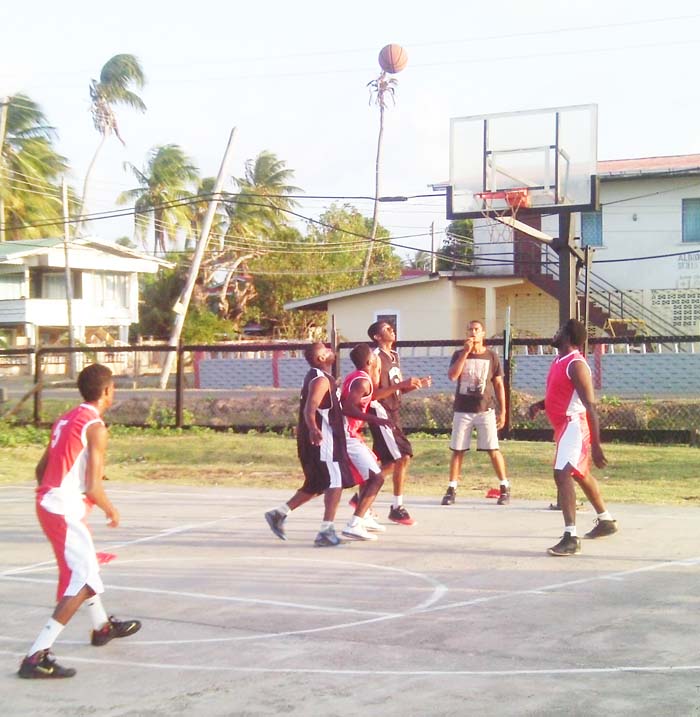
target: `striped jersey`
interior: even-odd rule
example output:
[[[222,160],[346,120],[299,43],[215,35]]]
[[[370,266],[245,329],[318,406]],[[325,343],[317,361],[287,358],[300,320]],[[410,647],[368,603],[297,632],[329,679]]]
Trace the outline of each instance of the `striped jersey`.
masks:
[[[343,416],[333,376],[317,368],[311,368],[307,373],[303,382],[300,397],[297,436],[297,446],[299,459],[304,461],[308,453],[316,448],[309,441],[309,430],[304,417],[304,412],[310,388],[311,382],[317,378],[324,377],[328,381],[329,389],[316,411],[316,424],[323,435],[324,446],[332,452],[330,459],[338,461],[340,456],[346,453],[346,445]]]

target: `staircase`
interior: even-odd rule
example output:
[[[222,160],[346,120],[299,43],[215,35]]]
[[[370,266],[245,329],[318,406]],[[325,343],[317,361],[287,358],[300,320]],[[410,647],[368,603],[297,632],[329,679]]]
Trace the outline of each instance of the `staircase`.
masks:
[[[603,330],[611,336],[682,336],[674,325],[670,323],[662,316],[652,311],[636,299],[633,294],[619,289],[606,280],[591,271],[589,275],[589,322]],[[549,246],[543,246],[542,269],[543,273],[527,273],[524,277],[543,291],[555,298],[559,297],[558,256]],[[585,291],[585,279],[584,272],[580,272],[576,291],[581,305]]]

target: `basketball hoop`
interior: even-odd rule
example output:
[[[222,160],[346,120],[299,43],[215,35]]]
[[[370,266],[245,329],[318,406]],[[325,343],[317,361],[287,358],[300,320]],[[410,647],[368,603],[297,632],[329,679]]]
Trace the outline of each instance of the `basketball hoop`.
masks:
[[[474,194],[475,199],[481,200],[481,212],[486,222],[485,226],[489,229],[491,241],[495,243],[509,242],[513,240],[513,228],[498,221],[498,217],[510,216],[516,219],[519,209],[531,207],[531,197],[529,188],[523,187],[501,190],[480,192]]]

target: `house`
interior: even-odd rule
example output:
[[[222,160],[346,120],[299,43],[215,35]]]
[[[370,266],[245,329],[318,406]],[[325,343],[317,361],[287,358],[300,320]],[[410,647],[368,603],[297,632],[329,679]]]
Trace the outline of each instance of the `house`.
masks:
[[[601,161],[598,166],[600,210],[573,215],[575,244],[594,249],[592,271],[589,280],[589,320],[599,335],[700,335],[700,154]],[[410,278],[290,302],[285,308],[292,310],[328,310],[328,329],[333,321],[344,340],[364,340],[366,325],[385,316],[395,321],[401,341],[462,338],[466,322],[471,318],[484,319],[488,336],[499,335],[503,330],[508,307],[514,336],[537,337],[553,335],[558,323],[558,257],[551,248],[526,234],[489,219],[474,219],[474,265],[467,271],[447,272]],[[527,215],[521,221],[553,237],[558,237],[558,215]],[[579,297],[583,295],[584,272],[580,272]]]
[[[128,342],[129,325],[138,321],[138,273],[156,273],[161,267],[172,266],[169,262],[122,246],[92,238],[74,238],[65,245],[63,239],[41,239],[0,243],[0,332],[8,346],[47,345],[65,341],[69,324],[68,305],[70,304],[73,340],[84,343]],[[71,302],[66,299],[66,260],[70,269],[73,290]]]
[[[700,334],[700,154],[599,161],[598,168],[600,211],[577,214],[575,234],[581,247],[590,246],[595,250],[592,269],[596,287],[593,298],[599,308],[617,308],[598,324],[609,333],[614,333],[616,325],[625,324],[642,333],[677,334]],[[527,278],[546,290],[556,273],[556,258],[552,250],[517,232],[515,243],[511,229],[493,222],[478,219],[474,221],[475,271],[482,276],[501,275],[505,270]],[[527,217],[523,220],[553,237],[558,235],[558,219],[556,215]]]
[[[519,335],[535,337],[553,335],[557,322],[557,304],[554,298],[525,278],[511,274],[503,275],[476,276],[471,272],[438,272],[342,291],[287,303],[284,307],[289,310],[301,310],[328,311],[328,331],[333,324],[343,341],[368,341],[367,327],[376,320],[389,320],[395,325],[398,338],[403,341],[464,339],[467,322],[472,319],[483,320],[488,336],[501,335],[505,327],[505,317],[510,306],[511,324],[518,329]]]

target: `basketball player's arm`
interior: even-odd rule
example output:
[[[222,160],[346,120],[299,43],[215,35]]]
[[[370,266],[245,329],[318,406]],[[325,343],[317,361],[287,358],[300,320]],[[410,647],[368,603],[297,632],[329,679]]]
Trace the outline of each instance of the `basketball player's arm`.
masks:
[[[543,399],[539,401],[532,404],[528,407],[528,418],[532,419],[541,411],[545,410],[545,400]]]
[[[316,412],[329,390],[328,380],[322,376],[318,376],[311,381],[304,409],[304,420],[308,430],[310,443],[313,445],[321,445],[322,439],[322,433],[316,423]]]
[[[383,387],[375,386],[373,398],[380,401],[394,394],[397,390],[402,393],[406,393],[420,388],[424,386],[429,386],[431,381],[430,377],[419,378],[415,377],[410,377],[398,383]],[[424,384],[424,381],[429,382]]]
[[[86,496],[104,512],[108,519],[108,527],[117,527],[119,523],[119,513],[107,496],[103,486],[102,478],[104,473],[108,432],[103,423],[94,423],[88,427],[86,432],[87,446],[86,481]]]
[[[342,408],[343,414],[351,418],[355,418],[375,425],[392,427],[391,420],[380,418],[373,414],[363,412],[361,409],[362,403],[362,399],[372,392],[372,387],[367,379],[357,379],[352,383],[347,397],[342,403]]]
[[[499,408],[496,420],[497,429],[503,428],[505,424],[506,410],[506,402],[503,376],[494,376],[492,380],[495,391]]]
[[[581,401],[586,409],[587,416],[591,437],[591,450],[593,461],[598,468],[602,468],[608,464],[600,443],[599,421],[595,405],[595,399],[590,370],[584,361],[572,361],[569,367],[570,377]]]
[[[42,485],[41,484],[48,460],[49,447],[47,446],[35,468],[35,477],[38,485]]]
[[[450,381],[454,381],[458,379],[463,371],[464,365],[469,354],[472,351],[474,343],[473,339],[471,337],[465,340],[463,349],[448,369],[448,377]]]

